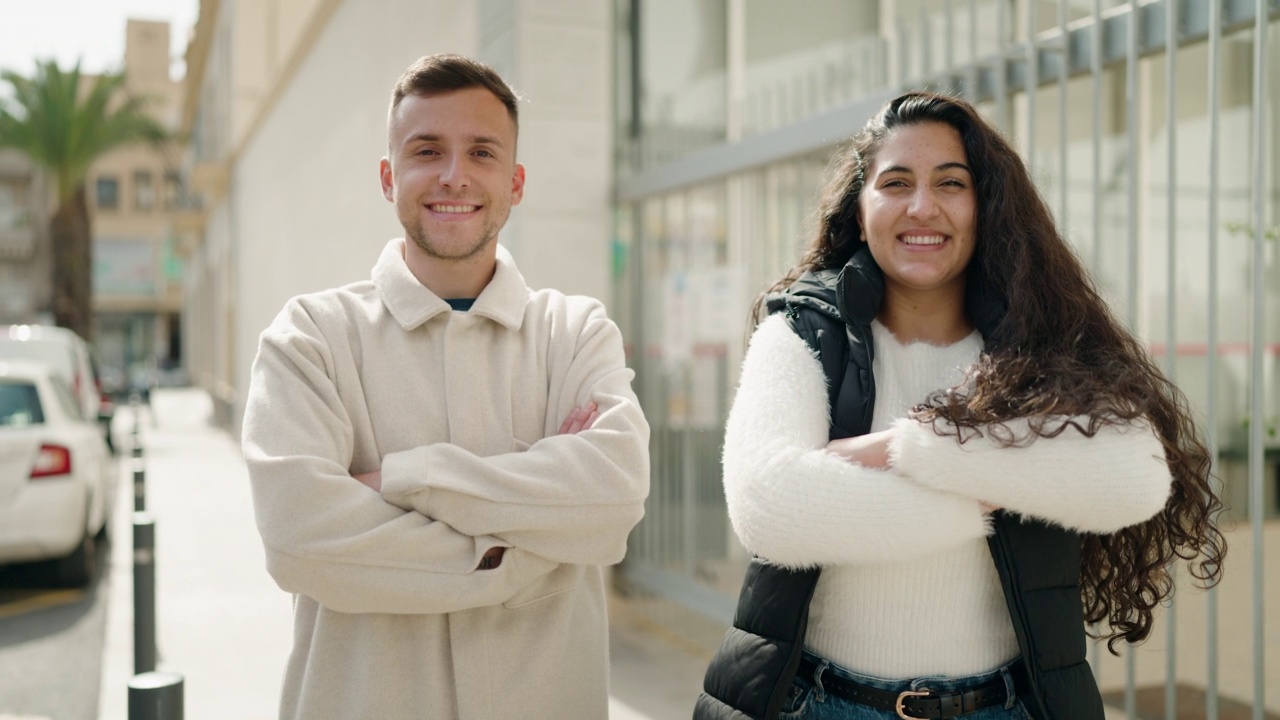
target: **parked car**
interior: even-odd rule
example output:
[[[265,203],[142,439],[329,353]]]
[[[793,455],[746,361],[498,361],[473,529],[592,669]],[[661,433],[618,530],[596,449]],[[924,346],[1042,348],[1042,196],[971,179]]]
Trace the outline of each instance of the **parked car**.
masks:
[[[112,394],[105,385],[101,363],[96,352],[90,347],[90,361],[93,378],[93,384],[95,391],[99,397],[99,405],[96,418],[102,430],[105,441],[109,451],[114,455],[117,451],[113,436],[112,427],[116,404]]]
[[[112,403],[103,401],[104,397],[91,348],[81,337],[69,329],[45,325],[0,325],[0,359],[21,358],[36,360],[50,364],[63,378],[70,387],[81,408],[83,416],[97,421],[109,449],[114,450],[114,443],[111,435]]]
[[[56,585],[83,586],[93,578],[98,542],[106,537],[114,485],[114,464],[95,422],[86,418],[63,377],[49,365],[33,361],[0,359],[0,564],[47,560]]]

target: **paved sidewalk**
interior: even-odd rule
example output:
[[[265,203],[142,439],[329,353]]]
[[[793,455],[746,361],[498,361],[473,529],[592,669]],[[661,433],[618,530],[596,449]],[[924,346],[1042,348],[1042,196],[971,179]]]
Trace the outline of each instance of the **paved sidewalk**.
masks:
[[[153,414],[143,406],[139,426],[146,455],[147,509],[156,522],[157,634],[159,669],[184,675],[185,715],[188,720],[270,720],[276,717],[276,697],[291,638],[291,597],[278,590],[264,569],[263,553],[253,519],[247,472],[236,440],[209,425],[213,405],[206,394],[197,390],[179,389],[153,392]],[[122,406],[116,428],[123,457],[116,511],[99,720],[127,719],[127,685],[133,674],[132,528],[132,460],[128,458],[132,413]]]
[[[185,720],[271,720],[275,718],[280,680],[291,640],[291,601],[265,573],[261,544],[253,520],[248,477],[237,440],[210,425],[212,406],[207,394],[197,389],[167,389],[154,392],[152,408],[141,408],[140,432],[146,453],[147,509],[156,521],[157,614],[159,669],[184,675]],[[616,597],[611,603],[613,692],[610,720],[672,720],[689,717],[707,658],[663,634]],[[133,419],[129,408],[121,408],[116,427],[124,451],[116,511],[99,720],[127,720],[127,686],[133,672],[132,545],[132,461],[127,456]]]

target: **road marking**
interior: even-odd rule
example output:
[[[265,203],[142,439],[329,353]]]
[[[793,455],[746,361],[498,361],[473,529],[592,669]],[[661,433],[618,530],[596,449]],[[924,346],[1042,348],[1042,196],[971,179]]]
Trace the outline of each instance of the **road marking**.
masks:
[[[7,601],[0,605],[0,619],[31,613],[43,609],[73,604],[85,598],[85,591],[72,589],[67,590],[45,591],[36,592],[27,597],[21,597],[11,602]],[[14,716],[0,715],[0,720],[14,720]],[[27,720],[25,717],[18,720]]]

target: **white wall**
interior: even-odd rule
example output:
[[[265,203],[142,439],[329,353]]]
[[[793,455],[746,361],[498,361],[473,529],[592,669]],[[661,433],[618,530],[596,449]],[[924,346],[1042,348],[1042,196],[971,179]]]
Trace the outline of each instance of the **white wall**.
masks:
[[[612,228],[611,211],[611,169],[610,10],[607,4],[590,0],[543,0],[537,3],[510,3],[513,27],[496,39],[485,36],[481,58],[494,64],[521,95],[519,161],[526,166],[527,180],[524,200],[514,213],[502,240],[513,252],[530,287],[553,287],[571,294],[585,294],[608,302]],[[500,28],[506,23],[485,23]]]

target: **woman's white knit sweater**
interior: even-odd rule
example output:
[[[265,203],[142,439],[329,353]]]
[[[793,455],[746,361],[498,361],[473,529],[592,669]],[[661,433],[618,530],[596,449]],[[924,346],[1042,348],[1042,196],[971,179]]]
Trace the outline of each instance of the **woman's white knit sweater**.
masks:
[[[1054,439],[1039,438],[1023,447],[1003,447],[987,433],[960,443],[904,416],[933,391],[955,385],[981,352],[982,338],[976,333],[951,346],[902,345],[879,322],[874,324],[876,398],[872,432],[893,428],[890,471],[867,469],[826,451],[829,421],[824,376],[816,357],[778,314],[765,320],[752,338],[727,426],[724,455],[725,487],[731,521],[744,546],[761,557],[788,567],[823,566],[811,610],[806,646],[855,672],[890,678],[967,675],[992,670],[1019,652],[986,537],[990,529],[981,502],[1085,532],[1109,533],[1159,513],[1167,498],[1171,480],[1160,441],[1146,424],[1103,428],[1090,438],[1070,428]],[[1026,421],[1008,427],[1025,437]]]

